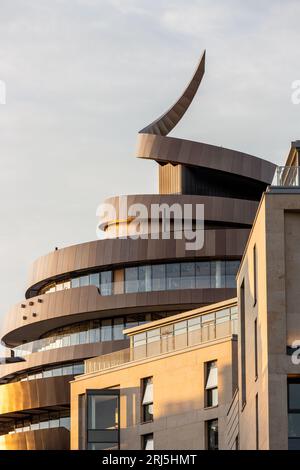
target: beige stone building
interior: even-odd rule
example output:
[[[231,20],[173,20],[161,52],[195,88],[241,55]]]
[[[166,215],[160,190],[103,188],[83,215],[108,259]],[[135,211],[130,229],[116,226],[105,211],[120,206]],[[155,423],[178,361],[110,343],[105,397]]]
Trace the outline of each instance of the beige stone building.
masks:
[[[263,195],[249,239],[237,278],[240,321],[239,350],[239,409],[240,449],[300,449],[300,367],[297,360],[297,349],[292,350],[292,344],[300,340],[300,196],[298,176],[299,168],[297,148],[293,146],[287,163],[292,164],[292,155],[295,166],[282,169],[280,186],[273,186]]]
[[[86,375],[78,376],[71,384],[71,449],[151,449],[227,449],[226,437],[227,411],[237,384],[237,312],[236,299],[215,304],[211,307],[201,308],[131,329],[126,332],[130,337],[131,345],[129,349],[86,361]]]

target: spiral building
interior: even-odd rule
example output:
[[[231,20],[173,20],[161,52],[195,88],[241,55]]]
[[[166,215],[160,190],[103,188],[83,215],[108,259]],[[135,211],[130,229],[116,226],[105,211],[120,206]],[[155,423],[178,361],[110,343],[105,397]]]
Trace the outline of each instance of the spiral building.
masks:
[[[236,274],[262,193],[273,179],[275,167],[272,163],[247,154],[207,144],[167,136],[183,116],[195,96],[205,71],[205,52],[192,79],[182,95],[170,109],[158,119],[140,131],[138,138],[137,157],[156,160],[159,170],[159,195],[130,195],[127,199],[128,206],[138,203],[150,209],[153,204],[172,206],[176,204],[183,208],[185,204],[204,205],[204,245],[199,249],[187,249],[186,240],[177,234],[175,220],[171,220],[171,239],[164,239],[160,236],[162,228],[159,220],[157,237],[123,238],[124,233],[131,224],[131,217],[120,217],[120,197],[107,200],[115,209],[115,219],[106,219],[102,225],[106,238],[53,251],[35,261],[32,267],[25,297],[8,312],[3,323],[2,341],[11,351],[11,356],[0,368],[0,449],[69,449],[70,397],[70,380],[83,372],[83,360],[128,347],[129,341],[123,334],[123,329],[132,327],[177,313],[233,298],[236,294]]]

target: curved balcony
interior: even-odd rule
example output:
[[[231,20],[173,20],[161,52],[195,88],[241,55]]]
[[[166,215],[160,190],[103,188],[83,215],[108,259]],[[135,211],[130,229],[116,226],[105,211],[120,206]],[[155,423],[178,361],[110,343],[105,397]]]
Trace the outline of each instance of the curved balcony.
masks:
[[[12,434],[7,434],[0,436],[0,450],[68,450],[70,446],[70,432],[64,428],[55,428],[51,429],[44,429],[33,431],[29,431]]]
[[[153,239],[114,239],[98,240],[57,250],[38,259],[32,266],[29,284],[25,297],[30,298],[37,295],[43,287],[54,281],[68,279],[75,276],[91,273],[96,270],[116,269],[125,266],[164,262],[210,259],[240,259],[249,235],[250,228],[238,228],[224,229],[216,229],[204,230],[204,247],[198,250],[186,250],[186,239],[157,240]]]
[[[87,344],[81,344],[73,346],[64,347],[59,349],[53,349],[46,351],[34,353],[27,355],[25,361],[2,365],[0,367],[0,378],[2,382],[17,378],[19,374],[29,373],[34,373],[39,368],[62,365],[63,366],[67,363],[82,361],[82,360],[104,354],[128,347],[129,341],[127,340],[122,340],[118,341],[112,341]]]
[[[9,414],[15,414],[20,411],[43,408],[43,407],[64,406],[70,402],[70,396],[69,383],[73,376],[65,376],[61,377],[53,377],[45,379],[35,380],[31,381],[17,382],[6,384],[0,386],[0,414],[9,417]]]
[[[14,307],[5,318],[2,341],[9,347],[14,347],[24,343],[36,340],[50,331],[73,323],[102,318],[110,318],[133,313],[141,313],[165,311],[183,311],[234,297],[237,289],[228,288],[188,289],[138,293],[132,293],[109,296],[101,296],[95,286],[83,287],[65,290],[40,296],[29,303],[24,310],[20,304]]]

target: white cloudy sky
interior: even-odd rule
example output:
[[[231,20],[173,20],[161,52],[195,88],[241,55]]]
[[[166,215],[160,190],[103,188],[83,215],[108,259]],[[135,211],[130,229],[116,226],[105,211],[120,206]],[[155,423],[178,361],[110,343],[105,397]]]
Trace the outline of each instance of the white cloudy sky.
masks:
[[[289,149],[290,141],[300,138],[300,106],[291,104],[291,82],[300,78],[299,57],[300,32],[299,28],[300,0],[251,0],[108,0],[0,0],[0,79],[7,83],[7,105],[0,105],[0,151],[1,163],[0,180],[1,210],[0,253],[0,314],[4,314],[9,305],[21,300],[26,282],[27,271],[31,260],[55,248],[95,239],[96,207],[104,198],[114,194],[147,193],[157,190],[155,163],[133,158],[137,131],[166,109],[177,97],[192,74],[202,50],[207,48],[207,72],[199,93],[190,109],[176,129],[173,135],[225,146],[244,151],[282,163]]]

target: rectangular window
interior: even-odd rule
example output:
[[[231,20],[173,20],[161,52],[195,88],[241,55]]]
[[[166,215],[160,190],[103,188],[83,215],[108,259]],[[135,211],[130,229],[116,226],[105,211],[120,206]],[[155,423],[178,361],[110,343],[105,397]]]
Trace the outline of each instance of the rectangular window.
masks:
[[[217,361],[210,361],[205,364],[205,406],[209,407],[218,406],[218,374]]]
[[[153,421],[153,377],[150,377],[142,379],[141,392],[142,399],[141,403],[142,409],[142,422],[145,423],[151,421]]]
[[[112,294],[112,271],[105,271],[100,273],[100,291],[102,296],[107,296]]]
[[[254,322],[254,351],[255,359],[254,357],[255,363],[255,379],[259,378],[258,377],[258,338],[257,321],[257,317]]]
[[[174,263],[166,265],[167,271],[167,290],[176,290],[180,288],[180,264],[178,263]]]
[[[95,273],[90,275],[90,284],[92,285],[96,285],[94,286],[99,287],[100,283],[99,273]]]
[[[113,336],[114,340],[120,340],[124,339],[123,328],[124,330],[124,319],[122,318],[115,318],[113,322]]]
[[[300,377],[293,378],[288,378],[288,450],[300,450]]]
[[[206,262],[196,262],[195,264],[196,280],[196,288],[210,288],[211,284],[210,266],[210,262],[208,261]]]
[[[153,433],[149,433],[142,436],[142,450],[154,450],[154,444]]]
[[[79,277],[77,278],[71,279],[71,287],[74,288],[79,287],[80,285],[80,279]]]
[[[206,422],[207,443],[207,450],[218,450],[218,421],[219,420],[215,419]]]
[[[85,275],[87,276],[81,276],[79,279],[80,283],[80,287],[88,286],[89,284],[89,275]]]
[[[195,288],[195,263],[191,262],[187,262],[189,263],[181,263],[181,288],[184,289],[190,289]]]
[[[256,245],[254,245],[253,250],[253,298],[254,296],[253,301],[254,306],[256,305],[257,299],[257,254]]]
[[[246,348],[245,339],[246,341],[245,334],[245,285],[243,279],[240,289],[240,303],[241,331],[241,379],[242,385],[241,394],[242,408],[246,403]]]
[[[108,320],[102,320],[101,325],[101,341],[111,341],[112,339],[112,320],[110,319],[106,319]]]
[[[155,291],[161,291],[166,289],[166,269],[164,264],[160,264],[162,265],[153,265],[152,268],[152,290]]]
[[[138,292],[138,268],[136,267],[132,267],[130,268],[126,268],[125,271],[125,292],[128,293],[134,293]]]
[[[212,261],[211,264],[211,287],[214,288],[224,288],[225,286],[225,262],[221,261]]]
[[[151,266],[149,265],[147,266],[141,266],[140,265],[138,274],[139,284],[139,292],[147,292],[151,291]]]
[[[236,276],[240,263],[240,261],[234,261],[230,260],[232,261],[226,261],[226,288],[236,288]]]
[[[87,448],[91,450],[106,450],[119,449],[119,397],[119,390],[95,390],[87,392]],[[80,419],[84,419],[81,412]]]

